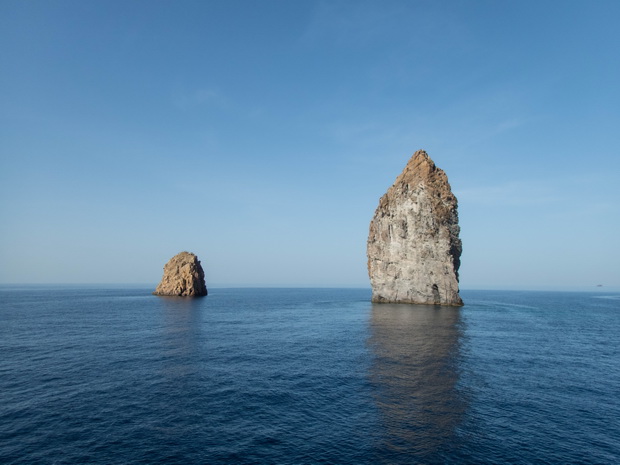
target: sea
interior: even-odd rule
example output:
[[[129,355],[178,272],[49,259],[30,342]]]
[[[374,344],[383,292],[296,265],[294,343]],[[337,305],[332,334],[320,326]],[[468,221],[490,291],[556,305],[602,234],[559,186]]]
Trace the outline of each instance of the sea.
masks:
[[[0,464],[620,464],[620,293],[592,292],[462,291],[464,308],[370,303],[369,289],[212,289],[206,298],[166,298],[151,295],[152,288],[28,286],[0,286]]]

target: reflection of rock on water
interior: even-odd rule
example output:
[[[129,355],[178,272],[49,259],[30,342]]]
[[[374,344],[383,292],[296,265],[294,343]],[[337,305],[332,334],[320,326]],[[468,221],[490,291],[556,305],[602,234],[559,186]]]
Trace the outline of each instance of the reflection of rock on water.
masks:
[[[203,332],[202,317],[205,301],[201,299],[184,299],[176,297],[163,296],[158,298],[157,302],[163,309],[163,317],[159,339],[162,359],[163,373],[166,380],[176,383],[185,381],[200,373],[202,367],[200,361],[205,336]]]
[[[375,389],[375,399],[384,429],[383,443],[378,446],[388,454],[406,454],[410,461],[416,458],[421,460],[445,448],[454,446],[455,429],[459,424],[466,406],[456,387],[459,373],[459,350],[461,334],[460,323],[460,310],[454,307],[390,304],[374,304],[372,312],[370,344],[374,357],[370,373],[371,381]]]

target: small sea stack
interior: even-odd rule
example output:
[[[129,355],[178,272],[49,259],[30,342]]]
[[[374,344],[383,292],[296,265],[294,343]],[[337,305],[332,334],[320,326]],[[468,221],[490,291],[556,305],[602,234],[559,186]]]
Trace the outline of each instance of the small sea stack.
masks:
[[[153,293],[158,296],[173,296],[194,297],[205,296],[208,294],[205,282],[204,273],[200,262],[195,254],[185,251],[176,255],[168,261],[164,267],[164,273],[161,281]]]
[[[458,275],[462,245],[459,235],[460,231],[458,223],[457,200],[451,191],[446,174],[437,167],[425,151],[419,150],[411,158],[403,171],[381,199],[370,225],[367,247],[368,270],[372,288],[372,301],[379,303],[403,303],[459,306],[464,304],[459,296]]]

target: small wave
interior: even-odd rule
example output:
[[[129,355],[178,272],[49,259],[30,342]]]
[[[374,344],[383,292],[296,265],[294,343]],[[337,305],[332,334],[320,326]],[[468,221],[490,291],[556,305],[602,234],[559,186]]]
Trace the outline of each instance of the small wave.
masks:
[[[481,305],[481,304],[486,305],[493,307],[519,308],[537,310],[539,309],[539,307],[527,305],[510,303],[497,301],[479,301],[478,304]]]
[[[616,300],[620,300],[620,295],[598,295],[596,296],[592,296],[592,297],[597,299]]]

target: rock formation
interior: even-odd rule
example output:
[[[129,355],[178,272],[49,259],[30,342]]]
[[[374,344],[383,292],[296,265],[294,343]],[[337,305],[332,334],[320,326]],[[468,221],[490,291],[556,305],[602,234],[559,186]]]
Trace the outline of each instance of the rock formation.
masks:
[[[161,296],[190,296],[194,297],[207,295],[207,290],[203,270],[197,256],[192,253],[186,252],[181,252],[169,260],[164,267],[164,273],[162,279],[153,294]]]
[[[436,166],[425,151],[420,150],[414,154],[403,171],[381,199],[371,222],[367,246],[368,270],[372,287],[372,302],[379,302],[448,305],[464,305],[458,293],[458,272],[462,247],[459,235],[457,200],[451,191],[446,174]]]

